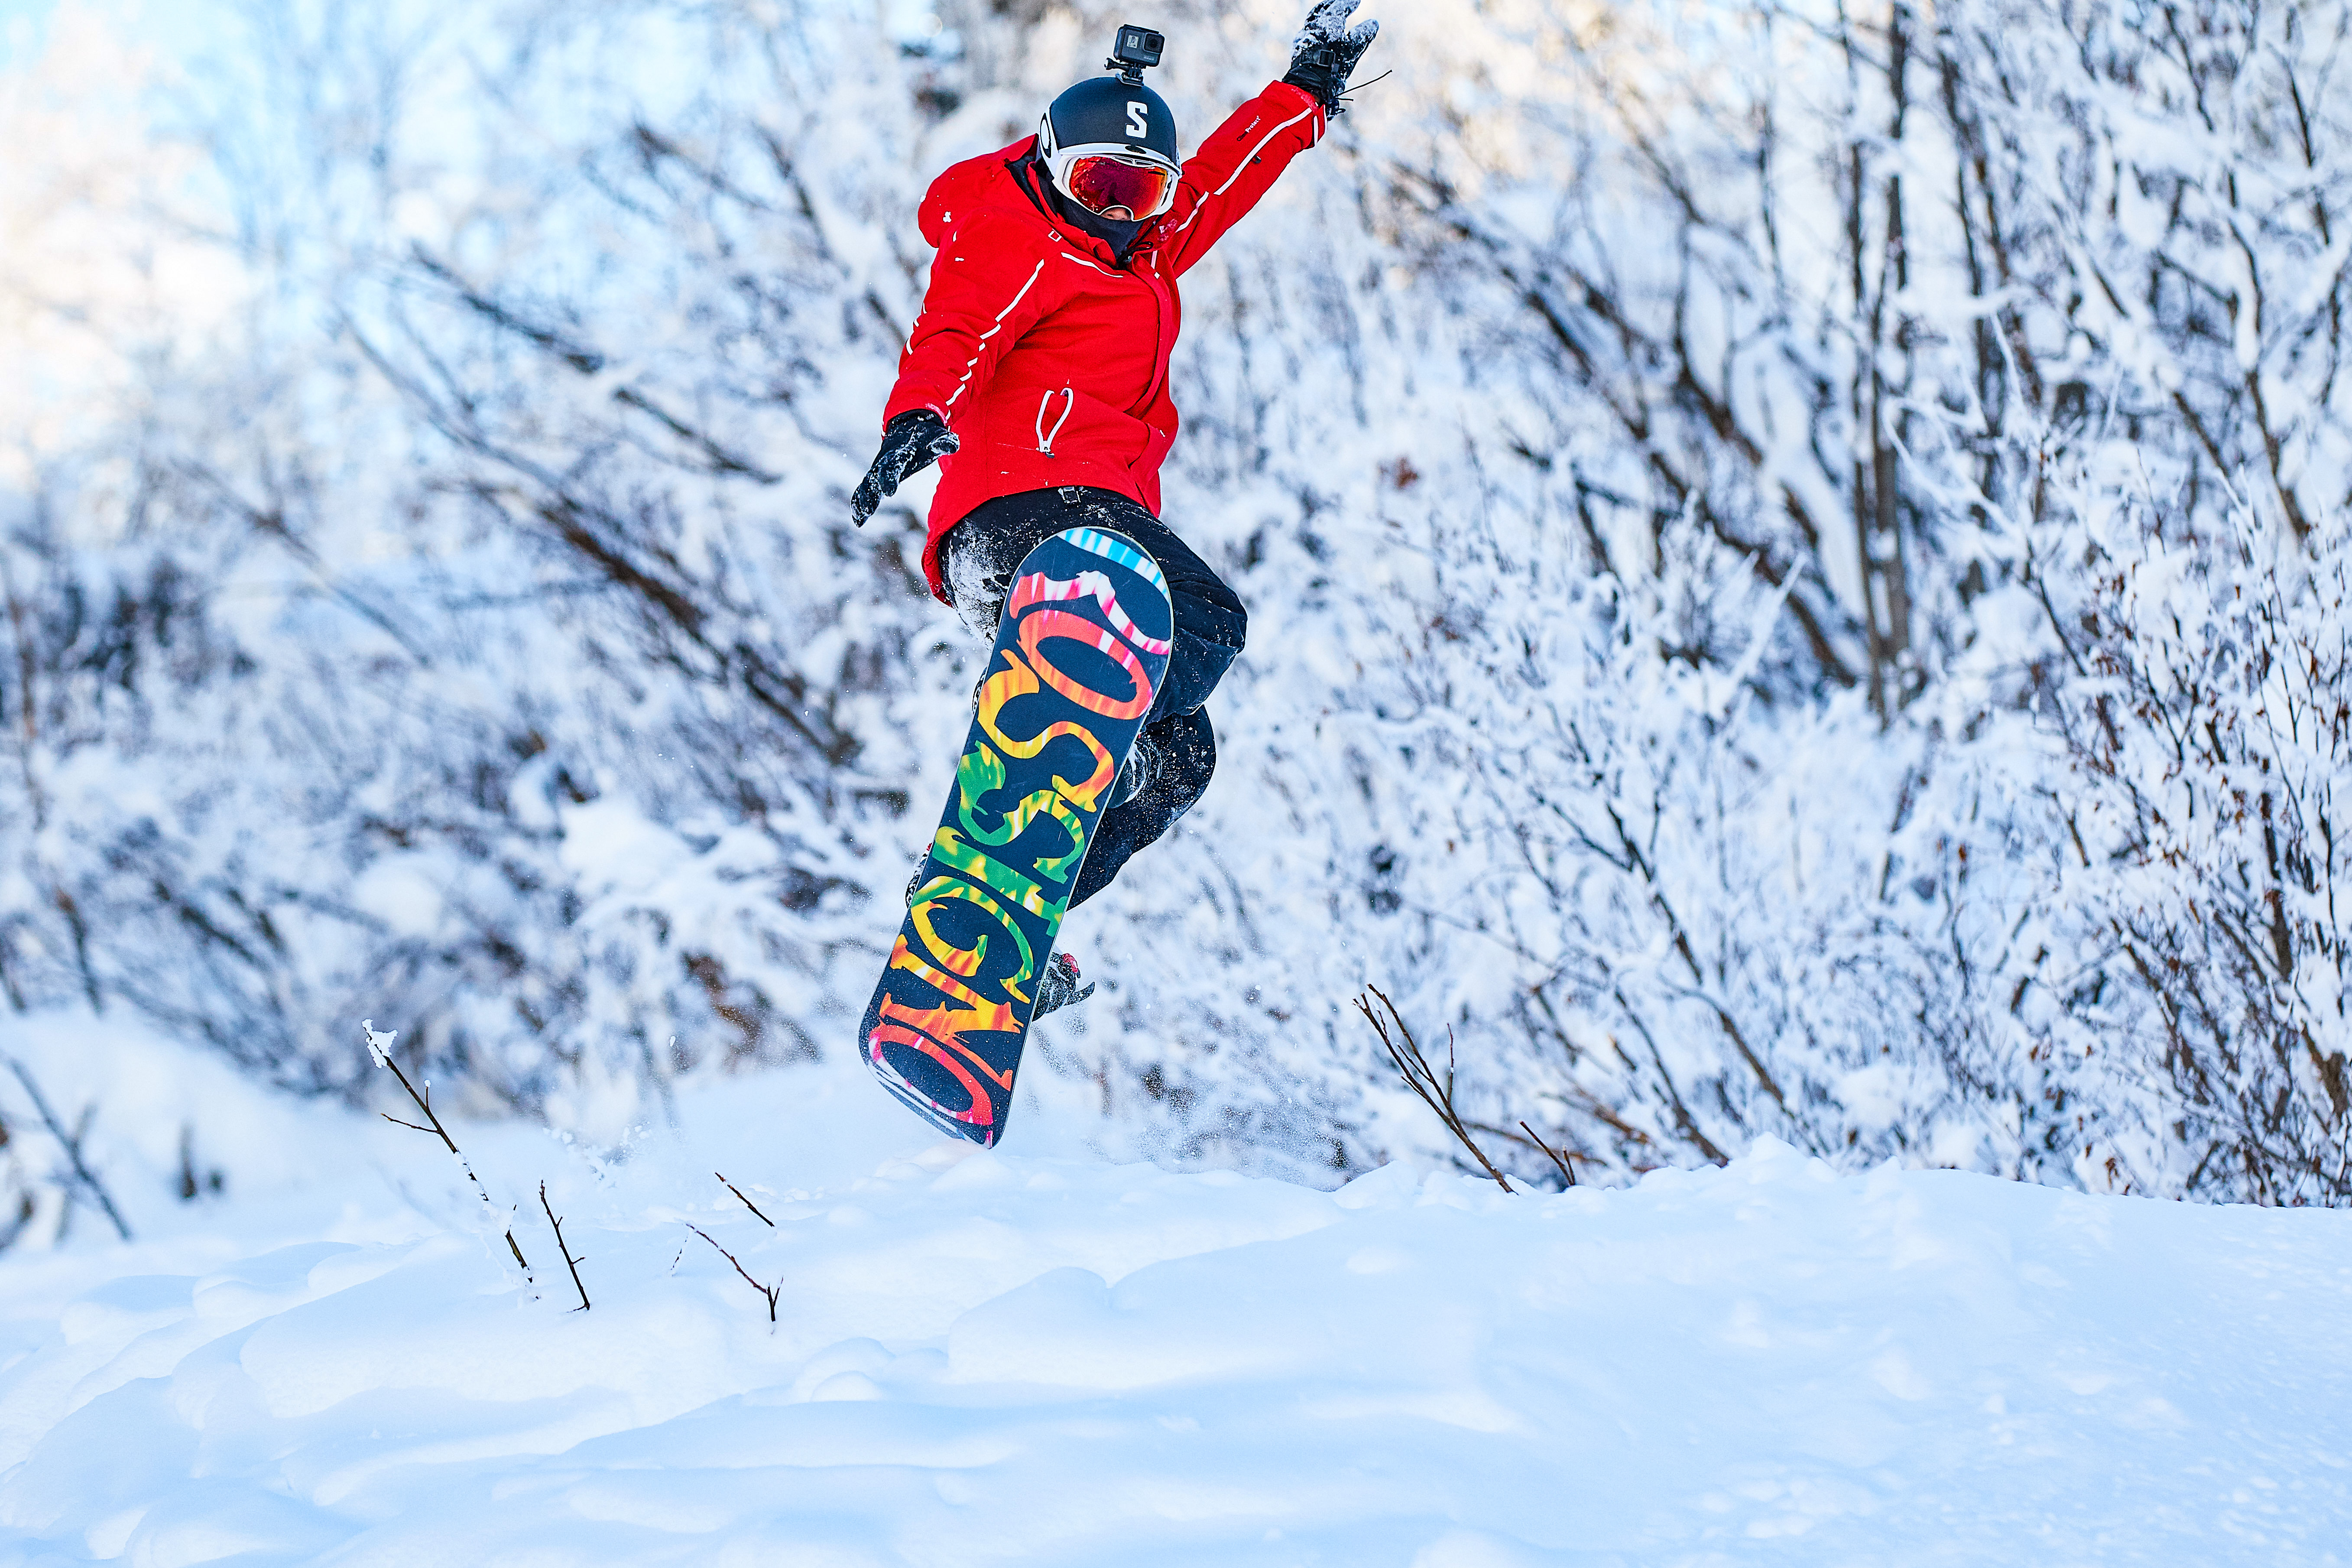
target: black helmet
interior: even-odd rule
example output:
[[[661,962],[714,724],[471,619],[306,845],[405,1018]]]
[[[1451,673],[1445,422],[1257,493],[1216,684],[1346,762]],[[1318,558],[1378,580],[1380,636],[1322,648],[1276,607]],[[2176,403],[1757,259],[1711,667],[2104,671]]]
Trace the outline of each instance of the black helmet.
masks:
[[[1177,162],[1178,144],[1174,117],[1166,101],[1147,85],[1103,76],[1077,83],[1055,99],[1046,110],[1040,128],[1040,151],[1050,158],[1058,150],[1085,146],[1122,146],[1134,154],[1155,155],[1173,167]]]
[[[1076,84],[1055,100],[1040,121],[1035,156],[1056,192],[1083,210],[1082,226],[1096,231],[1123,253],[1139,226],[1171,206],[1181,175],[1173,116],[1165,100],[1139,80],[1102,78]]]

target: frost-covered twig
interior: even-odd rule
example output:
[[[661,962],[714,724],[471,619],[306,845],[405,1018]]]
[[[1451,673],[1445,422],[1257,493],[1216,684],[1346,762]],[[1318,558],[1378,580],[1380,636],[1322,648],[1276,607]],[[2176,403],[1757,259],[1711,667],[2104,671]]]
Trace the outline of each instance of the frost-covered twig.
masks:
[[[1370,1024],[1391,1059],[1412,1090],[1428,1105],[1473,1156],[1482,1169],[1507,1193],[1516,1191],[1479,1148],[1453,1105],[1454,1040],[1449,1026],[1449,1068],[1441,1083],[1390,998],[1376,987],[1367,984],[1368,995],[1355,997],[1354,1004]],[[1371,1005],[1370,998],[1378,998],[1395,1025],[1397,1037],[1392,1038],[1388,1026]]]
[[[398,1031],[377,1032],[373,1028],[372,1020],[362,1020],[362,1030],[371,1057],[377,1066],[390,1070],[431,1125],[423,1127],[383,1113],[384,1119],[397,1125],[439,1136],[481,1200],[492,1224],[499,1226],[529,1288],[536,1292],[536,1281],[513,1234],[511,1225],[502,1221],[486,1188],[429,1104],[429,1097],[419,1093],[393,1058],[390,1049]]]
[[[581,1305],[578,1310],[590,1310],[591,1303],[577,1271],[577,1264],[585,1260],[571,1257],[561,1232],[561,1219],[553,1215],[546,1192],[546,1184],[542,1179],[539,1187],[539,1194],[559,1244],[559,1251],[565,1261],[581,1296]]]
[[[775,1223],[769,1218],[738,1188],[720,1173],[714,1172],[714,1175],[738,1197],[753,1215],[773,1228]]]
[[[8,1058],[9,1066],[24,1088],[52,1136],[64,1150],[75,1179],[110,1220],[123,1241],[131,1240],[131,1232],[100,1180],[83,1160],[79,1137],[68,1133],[26,1065],[13,1055]]]
[[[750,1275],[734,1255],[724,1247],[707,1233],[688,1222],[682,1222],[687,1224],[688,1228],[707,1241],[732,1265],[737,1272],[764,1296],[768,1305],[772,1324],[777,1321],[777,1304],[781,1294],[782,1281],[773,1287],[764,1286]]]

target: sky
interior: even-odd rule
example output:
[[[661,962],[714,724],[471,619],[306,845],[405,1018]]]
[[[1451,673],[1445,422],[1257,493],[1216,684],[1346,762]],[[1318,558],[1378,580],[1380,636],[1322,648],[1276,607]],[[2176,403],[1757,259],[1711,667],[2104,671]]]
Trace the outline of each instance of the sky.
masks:
[[[37,56],[58,11],[76,7],[125,22],[125,36],[145,45],[184,47],[206,37],[208,20],[232,6],[234,0],[0,0],[0,70],[16,67]]]
[[[53,8],[53,0],[0,0],[0,68],[15,63],[21,53],[28,53],[37,46],[47,16]]]

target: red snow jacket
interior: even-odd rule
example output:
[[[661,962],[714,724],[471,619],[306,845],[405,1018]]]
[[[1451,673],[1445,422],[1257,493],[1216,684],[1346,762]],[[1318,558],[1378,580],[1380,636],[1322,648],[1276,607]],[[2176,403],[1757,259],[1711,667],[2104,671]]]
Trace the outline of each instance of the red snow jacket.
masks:
[[[947,600],[938,551],[947,529],[986,500],[1067,484],[1123,492],[1159,515],[1159,468],[1176,435],[1180,419],[1169,391],[1169,363],[1181,319],[1175,281],[1258,201],[1294,156],[1322,138],[1326,117],[1310,93],[1277,81],[1230,117],[1187,162],[1172,208],[1140,231],[1122,268],[1107,244],[1060,221],[1029,181],[1032,140],[951,166],[934,182],[919,213],[922,236],[939,253],[882,421],[924,407],[939,413],[961,439],[961,450],[942,458],[922,563],[934,595]]]

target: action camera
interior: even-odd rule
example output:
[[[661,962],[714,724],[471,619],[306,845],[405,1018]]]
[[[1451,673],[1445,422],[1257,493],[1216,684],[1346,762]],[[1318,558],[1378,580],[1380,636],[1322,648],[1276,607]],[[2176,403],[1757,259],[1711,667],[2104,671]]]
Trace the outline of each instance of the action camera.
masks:
[[[1106,62],[1107,68],[1117,70],[1129,81],[1139,81],[1141,70],[1160,65],[1165,44],[1165,37],[1161,32],[1129,25],[1123,25],[1118,29],[1111,57]]]

